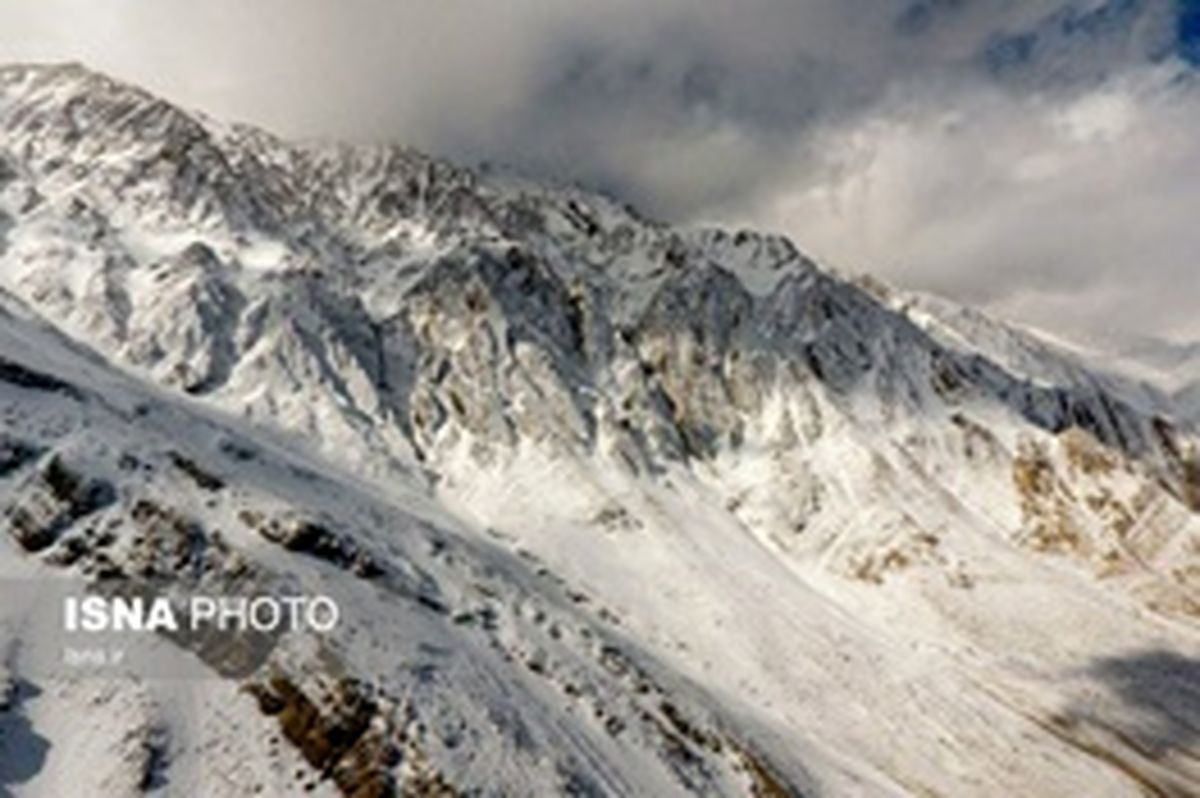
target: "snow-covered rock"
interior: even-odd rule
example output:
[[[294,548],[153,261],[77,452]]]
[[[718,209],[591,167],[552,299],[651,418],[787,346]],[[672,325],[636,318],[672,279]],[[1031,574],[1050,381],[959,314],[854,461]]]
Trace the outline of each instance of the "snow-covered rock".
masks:
[[[8,515],[5,557],[40,576],[175,578],[209,586],[294,580],[334,594],[347,609],[345,630],[314,654],[307,638],[259,652],[177,640],[221,678],[178,694],[155,681],[115,686],[121,727],[141,742],[126,769],[195,794],[236,795],[249,784],[284,795],[298,783],[350,795],[488,790],[503,794],[1186,794],[1199,788],[1200,468],[1194,422],[1167,391],[1094,365],[1087,355],[935,298],[913,296],[823,270],[781,236],[664,226],[600,195],[457,166],[402,148],[289,143],[257,130],[214,122],[77,66],[0,69],[0,285],[10,293],[0,311],[0,502]],[[67,680],[27,702],[31,728],[52,739],[51,708],[78,706],[86,694]],[[68,768],[51,749],[37,773],[1,788],[51,795]],[[75,739],[61,750],[116,750],[100,739]]]

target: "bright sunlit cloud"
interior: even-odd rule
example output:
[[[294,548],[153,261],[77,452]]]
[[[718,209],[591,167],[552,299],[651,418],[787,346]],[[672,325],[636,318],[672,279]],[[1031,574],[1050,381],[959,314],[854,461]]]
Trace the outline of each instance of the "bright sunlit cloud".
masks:
[[[743,3],[615,0],[594,4],[549,0],[398,3],[381,0],[188,0],[15,0],[0,7],[0,51],[6,60],[80,60],[218,116],[258,123],[287,135],[399,141],[460,160],[504,162],[544,179],[585,182],[670,220],[751,225],[789,232],[802,248],[849,271],[869,271],[902,286],[938,291],[1030,323],[1075,336],[1200,338],[1200,287],[1193,254],[1200,250],[1200,93],[1194,71],[1200,25],[1195,3],[1172,0],[875,0],[748,0]]]

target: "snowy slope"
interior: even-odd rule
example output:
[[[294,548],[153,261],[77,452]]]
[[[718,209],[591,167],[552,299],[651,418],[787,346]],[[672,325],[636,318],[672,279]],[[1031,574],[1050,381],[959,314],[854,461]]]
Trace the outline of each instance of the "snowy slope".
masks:
[[[208,542],[214,575],[247,566],[257,579],[292,579],[334,593],[349,608],[346,632],[318,657],[299,639],[252,675],[203,680],[187,691],[152,679],[110,688],[114,741],[55,724],[54,717],[96,699],[93,685],[57,678],[0,714],[0,746],[62,740],[0,773],[0,792],[50,794],[96,759],[113,765],[112,783],[192,794],[292,793],[306,781],[327,792],[481,790],[498,794],[1185,795],[1200,791],[1200,471],[1194,423],[1162,389],[1095,367],[1087,356],[942,301],[843,279],[809,260],[786,239],[744,231],[672,229],[598,195],[455,166],[402,148],[287,143],[261,131],[214,122],[77,66],[0,69],[0,285],[12,293],[0,318],[0,419],[18,464],[0,477],[8,526],[20,508],[63,514],[46,534],[0,536],[5,572],[35,579],[159,563],[144,546],[185,522]],[[345,676],[365,681],[378,699],[342,695],[360,733],[341,766],[290,737],[271,707],[302,705]],[[107,489],[104,502],[53,504],[54,462]],[[15,620],[0,627],[18,654],[4,659],[9,684],[35,682]],[[96,551],[94,531],[112,523],[115,538]]]
[[[885,288],[881,298],[894,308],[901,311],[946,346],[980,352],[1013,373],[1048,384],[1090,384],[1137,407],[1144,413],[1195,419],[1194,406],[1189,400],[1200,377],[1200,347],[1171,345],[1165,342],[1152,341],[1113,350],[1088,348],[1055,337],[1045,332],[1016,327],[999,322],[974,309],[962,306],[940,297]]]
[[[245,571],[264,584],[285,578],[338,598],[348,621],[313,654],[310,640],[287,641],[250,677],[219,679],[225,661],[205,658],[213,677],[161,682],[136,675],[80,678],[41,671],[42,664],[22,652],[19,616],[6,615],[6,680],[27,684],[7,705],[3,751],[16,763],[37,738],[51,742],[28,780],[11,764],[3,786],[31,795],[62,795],[65,786],[106,773],[105,794],[134,794],[151,779],[173,794],[246,795],[257,783],[280,795],[298,792],[309,780],[350,793],[353,779],[394,772],[401,786],[452,776],[457,789],[502,786],[515,793],[546,794],[577,784],[615,794],[747,791],[755,781],[747,764],[754,748],[708,708],[701,691],[642,655],[612,620],[577,604],[568,585],[550,571],[467,533],[458,521],[396,485],[387,498],[355,487],[351,477],[226,420],[133,384],[16,313],[0,313],[1,395],[4,445],[28,452],[0,481],[9,534],[3,538],[7,579],[112,579],[112,567],[131,585],[157,574],[184,581],[197,569],[205,585]],[[359,772],[342,777],[334,765],[304,760],[279,739],[289,728],[255,703],[246,689],[267,677],[317,696],[321,678],[368,685],[373,723],[390,731]],[[35,545],[17,516],[47,507],[38,491],[54,469],[106,487],[108,498]],[[276,543],[267,526],[276,519],[286,532],[295,518],[319,522],[337,538],[336,544]],[[83,731],[65,719],[84,710],[105,716],[99,732]],[[679,740],[675,727],[685,721],[713,740],[700,748]],[[184,522],[192,568],[176,562],[178,521]]]

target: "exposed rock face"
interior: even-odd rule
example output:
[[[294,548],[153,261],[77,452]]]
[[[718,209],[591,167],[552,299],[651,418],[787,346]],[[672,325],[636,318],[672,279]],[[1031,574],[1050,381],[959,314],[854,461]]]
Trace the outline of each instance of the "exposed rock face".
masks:
[[[118,83],[76,68],[6,70],[0,117],[8,154],[4,194],[15,226],[32,232],[14,242],[4,282],[70,327],[96,335],[103,348],[166,384],[314,436],[342,457],[383,467],[433,465],[464,442],[478,459],[502,456],[522,440],[582,453],[612,446],[639,462],[707,456],[745,442],[748,421],[760,417],[769,398],[814,382],[838,404],[870,398],[875,413],[898,419],[974,400],[994,403],[1053,433],[1076,425],[1117,449],[1151,462],[1183,492],[1184,472],[1168,466],[1166,449],[1144,414],[1087,377],[1049,386],[1030,382],[1007,366],[946,345],[870,291],[820,271],[784,239],[745,232],[673,231],[599,197],[479,175],[399,148],[298,147],[250,129],[217,127]],[[23,212],[29,194],[43,198]]]
[[[382,575],[384,571],[371,554],[361,549],[352,536],[335,533],[331,528],[336,523],[327,519],[316,519],[289,512],[282,517],[264,518],[254,511],[244,511],[240,516],[240,520],[268,540],[281,546],[289,551],[307,554],[349,571],[362,578],[370,578]]]
[[[5,435],[0,438],[0,477],[6,477],[38,457],[39,451],[35,446],[14,436]]]
[[[342,680],[323,689],[320,698],[315,701],[286,676],[277,675],[263,683],[253,683],[249,687],[264,714],[275,716],[285,737],[298,748],[312,767],[330,776],[344,794],[353,798],[382,798],[398,794],[391,772],[401,759],[401,753],[392,740],[394,732],[388,728],[389,721],[371,697],[367,687],[351,680]]]
[[[21,500],[7,508],[4,515],[9,532],[26,551],[38,552],[53,544],[61,532],[77,521],[113,501],[113,488],[103,481],[86,479],[56,457],[52,457],[44,467],[29,477],[26,486],[21,492]]]

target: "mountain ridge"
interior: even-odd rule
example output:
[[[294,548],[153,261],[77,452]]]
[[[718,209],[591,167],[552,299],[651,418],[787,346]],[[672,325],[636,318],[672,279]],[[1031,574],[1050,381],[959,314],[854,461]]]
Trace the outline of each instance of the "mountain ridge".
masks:
[[[217,475],[217,496],[175,508],[205,529],[220,527],[238,556],[317,579],[300,552],[264,554],[259,541],[318,539],[329,568],[437,572],[407,516],[420,505],[483,565],[529,561],[560,579],[570,624],[614,626],[642,669],[663,674],[663,702],[653,711],[603,673],[638,673],[625,659],[545,638],[520,613],[549,599],[521,575],[500,586],[517,611],[499,648],[565,690],[574,671],[640,709],[598,715],[657,742],[629,762],[629,742],[572,714],[573,698],[534,691],[515,705],[490,680],[526,679],[501,656],[486,679],[445,682],[532,724],[561,780],[540,764],[495,771],[499,789],[594,794],[1007,793],[1182,794],[1196,785],[1197,704],[1121,692],[1165,662],[1186,676],[1200,659],[1200,470],[1194,425],[1159,392],[1107,375],[1028,335],[946,304],[839,277],[809,260],[786,237],[668,226],[597,195],[472,171],[401,148],[291,144],[252,128],[214,124],[83,67],[0,69],[0,287],[89,354],[117,397],[151,391],[118,422],[96,409],[64,410],[66,441],[85,440],[83,465],[136,445],[142,404],[190,426],[205,412],[242,431],[195,438],[180,462],[151,451],[152,473]],[[28,386],[2,381],[7,433],[41,454],[0,480],[9,519],[47,502],[43,477],[64,439],[21,426],[39,411]],[[48,565],[97,511],[133,526],[142,484],[97,465],[121,498],[108,510],[69,502],[27,558],[36,569]],[[353,623],[391,640],[414,623],[446,647],[473,650],[449,621],[383,616],[375,599],[357,597],[359,574],[339,588],[355,595]],[[468,791],[490,782],[444,728],[424,731],[419,759]],[[74,384],[58,345],[13,332],[0,353],[27,372]],[[256,451],[270,437],[290,441],[267,497],[246,497],[237,451]],[[520,747],[519,736],[487,725],[472,704],[455,717],[477,723],[470,748]],[[349,644],[342,666],[374,671],[378,654]],[[441,591],[471,596],[471,578],[438,570]],[[386,692],[415,678],[383,666],[372,680]],[[565,761],[599,744],[605,755],[564,775]],[[296,691],[266,684],[268,706]],[[305,484],[319,496],[327,507],[304,507]],[[291,528],[296,513],[328,534]],[[381,780],[409,785],[394,769],[379,768]],[[239,518],[247,506],[274,523]],[[355,504],[377,507],[376,525]]]

